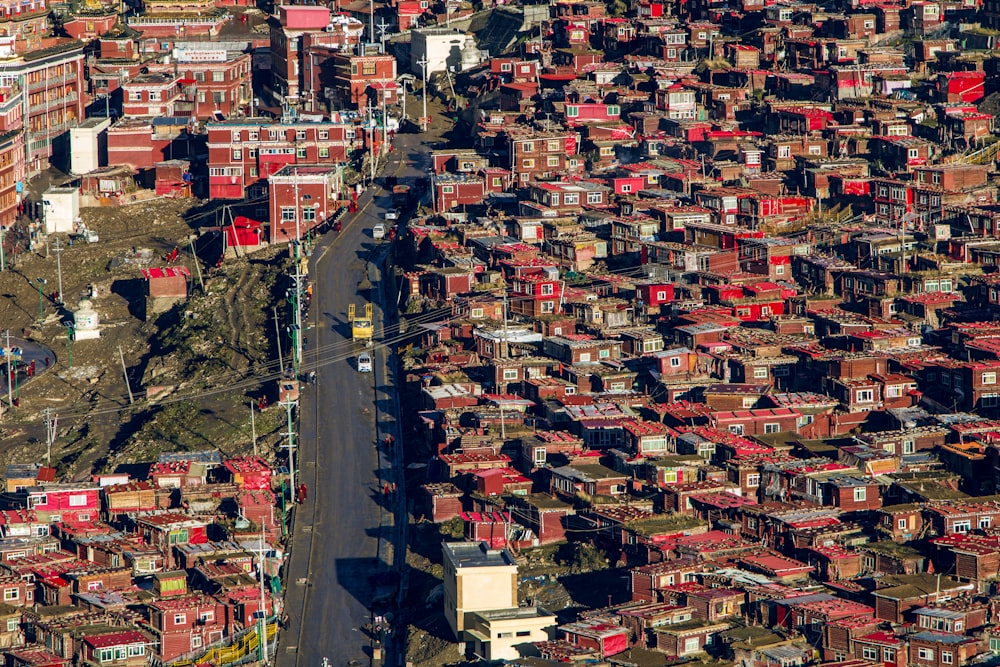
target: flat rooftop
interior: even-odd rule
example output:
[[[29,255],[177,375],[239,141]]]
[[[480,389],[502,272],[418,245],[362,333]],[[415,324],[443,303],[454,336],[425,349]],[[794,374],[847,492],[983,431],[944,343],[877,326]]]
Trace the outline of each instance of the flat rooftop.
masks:
[[[472,567],[516,566],[516,562],[512,553],[506,549],[489,549],[485,543],[455,542],[442,544],[443,553],[457,568]]]

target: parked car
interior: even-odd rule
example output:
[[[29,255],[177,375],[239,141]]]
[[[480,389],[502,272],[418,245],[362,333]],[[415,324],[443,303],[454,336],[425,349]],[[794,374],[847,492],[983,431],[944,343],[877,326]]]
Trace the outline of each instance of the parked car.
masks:
[[[370,353],[364,352],[357,357],[357,371],[363,373],[368,373],[372,372],[372,359]]]
[[[397,220],[399,217],[399,209],[393,208],[386,212],[384,216],[386,221],[393,220]]]
[[[380,240],[384,238],[386,234],[386,228],[384,224],[379,223],[374,225],[372,232],[374,240]]]

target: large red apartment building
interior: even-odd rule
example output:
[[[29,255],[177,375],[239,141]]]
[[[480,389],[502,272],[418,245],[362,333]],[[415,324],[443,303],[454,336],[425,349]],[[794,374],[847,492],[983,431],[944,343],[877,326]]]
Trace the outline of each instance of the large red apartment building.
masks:
[[[256,118],[209,123],[207,130],[208,134],[209,197],[213,199],[260,199],[267,191],[267,178],[286,165],[293,164],[335,166],[346,161],[351,152],[360,147],[361,135],[353,125],[337,122],[273,121]]]

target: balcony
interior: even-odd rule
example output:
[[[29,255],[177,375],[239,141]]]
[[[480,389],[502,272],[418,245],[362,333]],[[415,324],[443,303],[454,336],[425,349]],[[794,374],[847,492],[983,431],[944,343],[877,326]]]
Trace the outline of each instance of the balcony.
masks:
[[[47,110],[56,110],[62,107],[75,105],[78,100],[78,96],[75,92],[73,93],[62,97],[57,100],[45,103],[41,103],[29,106],[28,111],[29,115],[39,112],[44,112]]]

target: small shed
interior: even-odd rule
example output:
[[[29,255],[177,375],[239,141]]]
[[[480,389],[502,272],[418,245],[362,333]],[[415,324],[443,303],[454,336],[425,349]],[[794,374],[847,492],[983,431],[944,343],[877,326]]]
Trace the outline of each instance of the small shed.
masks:
[[[171,267],[143,269],[142,274],[146,281],[146,318],[152,315],[167,311],[175,304],[187,298],[188,292],[188,283],[191,276],[190,270],[186,267],[180,266]]]
[[[80,192],[78,188],[72,187],[51,187],[42,194],[42,201],[44,216],[45,234],[60,233],[73,233],[75,222],[79,219],[80,203]]]
[[[157,196],[174,197],[192,197],[191,189],[193,177],[190,171],[190,161],[174,159],[155,163],[155,191]]]
[[[231,224],[225,227],[225,243],[227,257],[232,253],[236,256],[259,248],[264,243],[264,223],[244,216],[236,216]]]

